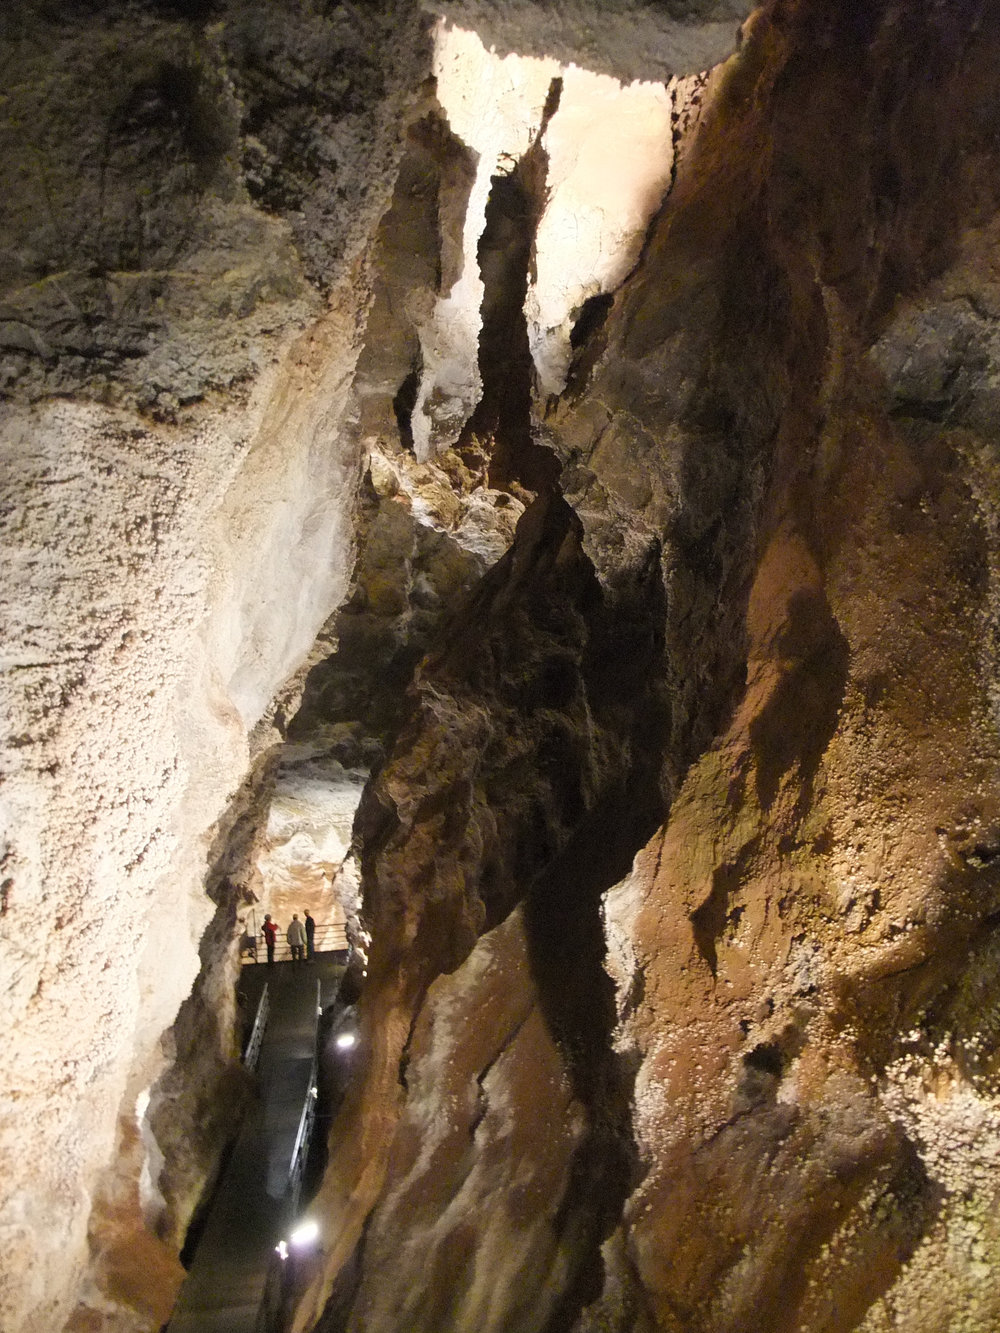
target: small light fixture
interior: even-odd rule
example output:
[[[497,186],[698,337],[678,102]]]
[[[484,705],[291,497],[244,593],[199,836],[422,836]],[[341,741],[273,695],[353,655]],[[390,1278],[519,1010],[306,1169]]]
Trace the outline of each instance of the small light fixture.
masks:
[[[351,1031],[343,1031],[336,1038],[335,1043],[338,1049],[345,1051],[354,1048],[357,1043],[357,1035]]]
[[[275,1249],[282,1261],[287,1260],[288,1254],[288,1248],[285,1241],[281,1239],[276,1246]]]
[[[319,1233],[318,1223],[311,1219],[300,1224],[290,1235],[290,1242],[293,1246],[300,1247],[311,1245],[318,1239]]]

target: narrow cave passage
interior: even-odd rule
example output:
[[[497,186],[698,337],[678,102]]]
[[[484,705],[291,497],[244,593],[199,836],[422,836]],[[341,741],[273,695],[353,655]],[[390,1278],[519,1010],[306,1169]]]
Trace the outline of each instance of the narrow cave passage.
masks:
[[[312,1234],[300,1213],[314,1187],[313,1142],[319,1106],[320,1015],[328,1011],[343,1033],[352,1031],[337,1000],[346,964],[346,951],[317,952],[315,959],[246,965],[238,987],[248,1023],[242,1059],[254,1085],[244,1114],[220,1167],[219,1177],[186,1241],[188,1273],[167,1327],[170,1333],[205,1333],[209,1329],[244,1330],[282,1327],[311,1251]]]
[[[655,550],[636,579],[603,591],[580,547],[581,526],[558,495],[559,458],[537,441],[540,366],[550,367],[557,343],[580,350],[579,305],[613,299],[603,286],[622,274],[635,252],[641,221],[671,167],[662,91],[649,87],[647,116],[659,156],[619,176],[619,212],[605,206],[567,242],[567,216],[583,186],[577,161],[595,124],[614,107],[614,81],[574,74],[553,162],[545,146],[562,112],[563,79],[552,62],[533,62],[531,104],[514,99],[506,110],[511,138],[479,139],[489,125],[462,124],[472,143],[455,138],[463,90],[483,76],[502,88],[501,65],[465,33],[442,34],[442,72],[456,44],[464,54],[438,86],[445,105],[417,125],[377,242],[376,294],[352,392],[354,417],[371,460],[360,491],[358,550],[348,598],[322,633],[297,698],[285,705],[284,741],[263,764],[255,814],[235,823],[217,866],[243,895],[236,920],[264,958],[264,912],[280,925],[279,960],[293,911],[310,910],[320,939],[344,923],[352,958],[344,995],[362,989],[358,1087],[365,1088],[367,1051],[396,1018],[370,1018],[387,968],[400,974],[415,1002],[411,1026],[436,975],[460,967],[482,931],[488,934],[518,911],[524,930],[522,997],[566,1063],[567,1091],[590,1126],[567,1164],[569,1187],[553,1221],[554,1233],[574,1254],[565,1294],[553,1305],[546,1328],[569,1328],[580,1304],[593,1294],[599,1246],[634,1182],[636,1168],[628,1125],[629,1077],[611,1052],[612,987],[602,968],[600,894],[619,877],[664,812],[656,758],[668,724],[656,682],[662,677],[662,587]],[[391,903],[384,898],[383,774],[407,762],[408,736],[424,725],[421,698],[437,677],[460,713],[477,696],[492,714],[479,756],[453,756],[468,775],[425,797],[431,770],[405,779],[421,806],[414,827],[435,826],[434,868],[424,882],[412,832],[397,830],[399,874]],[[471,337],[477,371],[466,419],[448,440],[439,416],[431,455],[414,419],[440,398],[442,363],[427,353],[429,332],[412,318],[422,282],[437,316],[472,275],[479,298]],[[496,825],[456,902],[447,863],[466,840],[469,817]],[[210,1245],[182,1292],[179,1328],[212,1283]],[[489,1132],[490,1060],[468,1075],[480,1090],[479,1135]],[[582,277],[595,224],[605,253],[601,278]],[[478,233],[467,227],[477,188],[465,165],[470,157],[486,190]],[[404,945],[393,922],[399,910],[418,915],[416,948]],[[337,1125],[329,1142],[333,1170],[353,1131]],[[584,168],[593,180],[615,139],[608,135]],[[540,328],[539,276],[548,282],[550,329]],[[293,1224],[269,1219],[265,1251]],[[221,1203],[208,1220],[215,1247],[226,1207]],[[398,1057],[403,1084],[414,1051],[409,1041]],[[522,1026],[505,1035],[501,1016],[492,1039],[502,1048]],[[258,1306],[273,1301],[257,1267]],[[641,124],[635,87],[627,115]],[[556,253],[538,245],[544,222]],[[325,1214],[322,1187],[311,1213]],[[444,228],[464,225],[465,241]]]

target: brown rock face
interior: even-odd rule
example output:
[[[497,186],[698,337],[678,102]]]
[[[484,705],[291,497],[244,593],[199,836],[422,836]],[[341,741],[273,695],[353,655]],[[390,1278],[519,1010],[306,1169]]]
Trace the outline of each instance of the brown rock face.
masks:
[[[985,1150],[968,1122],[992,1118],[992,1095],[973,1089],[936,1044],[979,1042],[934,1017],[964,973],[971,940],[989,937],[998,891],[988,852],[996,831],[996,733],[991,697],[995,661],[969,625],[993,622],[991,517],[977,497],[995,486],[995,461],[961,421],[916,410],[875,368],[900,366],[899,336],[908,342],[907,370],[934,353],[913,335],[912,294],[934,270],[970,272],[965,250],[982,242],[959,226],[993,216],[995,168],[968,170],[985,146],[979,115],[954,101],[946,135],[920,84],[885,82],[886,42],[896,62],[919,58],[891,29],[892,13],[852,33],[804,6],[755,31],[743,60],[782,58],[763,119],[721,87],[645,261],[663,276],[626,294],[622,329],[590,389],[607,407],[612,437],[624,386],[648,436],[667,430],[653,382],[691,386],[671,412],[677,473],[729,454],[724,505],[683,574],[685,624],[705,641],[720,619],[710,599],[721,576],[746,580],[739,630],[746,681],[685,778],[666,825],[608,904],[621,903],[628,960],[619,984],[644,994],[621,1032],[641,1052],[633,1123],[648,1172],[625,1210],[626,1243],[658,1328],[931,1327],[946,1297],[924,1305],[924,1274],[971,1224],[959,1187],[940,1166],[940,1135],[958,1160]],[[935,100],[990,84],[996,59],[995,30],[954,48],[950,27],[929,16],[913,37],[936,71]],[[720,373],[685,377],[694,336],[683,320],[692,288],[725,352]],[[744,159],[771,168],[745,181],[745,206],[719,213],[721,166],[742,134]],[[995,1316],[974,1272],[949,1270],[943,1284],[970,1328]],[[726,286],[708,285],[698,251],[713,233]],[[839,106],[836,149],[816,155],[830,119],[828,96]],[[651,298],[684,265],[677,302]],[[925,1051],[927,1087],[919,1092],[910,1042]],[[870,128],[875,114],[893,126],[888,148]],[[932,335],[955,351],[948,322]],[[945,190],[930,227],[928,197]],[[598,490],[603,436],[591,464]],[[871,186],[893,181],[891,204]]]
[[[490,1329],[530,1327],[559,1305],[561,1288],[576,1265],[573,1228],[564,1212],[575,1154],[584,1136],[585,1121],[532,981],[521,913],[517,910],[481,939],[461,967],[431,983],[406,1051],[406,1100],[387,1165],[387,1189],[370,1228],[361,1282],[352,1304],[351,1326],[433,1328],[477,1326]],[[414,1285],[412,1264],[422,1268],[427,1280]]]
[[[322,1263],[286,1323],[298,1333],[990,1333],[1000,1325],[1000,935],[1000,133],[1000,17],[985,2],[772,0],[749,18],[738,0],[592,3],[150,4],[22,5],[4,17],[10,90],[0,109],[0,160],[20,184],[4,193],[0,304],[9,729],[0,799],[0,978],[12,1024],[3,1079],[0,1324],[11,1333],[137,1333],[163,1326],[181,1273],[175,1256],[250,1086],[235,1063],[238,914],[250,897],[274,783],[365,785],[353,831],[361,900],[345,904],[358,954],[360,1045],[310,1212],[321,1225]],[[615,74],[670,82],[629,105],[661,155],[620,226],[565,222],[581,125],[619,122]],[[621,263],[573,263],[588,227]]]
[[[318,1206],[353,1201],[330,1268],[359,1240],[322,1327],[739,1330],[990,1327],[997,1315],[991,1290],[996,1115],[991,1008],[972,1016],[994,956],[997,743],[993,652],[996,459],[991,397],[995,143],[983,126],[1000,50],[1000,30],[985,14],[959,35],[954,16],[880,9],[850,23],[837,7],[801,4],[758,17],[738,60],[714,78],[641,262],[582,356],[569,393],[533,427],[565,463],[558,484],[577,515],[551,569],[594,566],[583,599],[560,582],[553,616],[546,551],[564,502],[536,501],[506,557],[418,673],[412,714],[362,807],[366,919],[374,938],[367,994],[371,1064],[339,1131],[345,1138]],[[457,987],[518,899],[537,998],[575,1096],[576,1128],[525,1159],[516,1185],[492,1175],[489,1214],[470,1220],[492,1149],[469,1118],[486,1057],[442,1043],[435,1091],[428,1090],[426,1025],[436,1023],[438,971]],[[563,1246],[556,1263],[536,1238],[531,1263],[517,1267],[523,1191],[560,1198],[544,1237]],[[580,629],[613,696],[617,731],[603,727]],[[493,1306],[479,1306],[480,1263],[497,1273]],[[617,983],[617,1023],[611,1022],[601,960]],[[470,993],[465,1015],[473,1032],[491,1023]],[[596,627],[642,625],[645,649],[626,633]],[[434,1257],[447,1242],[452,1264],[443,1280]],[[357,1149],[380,1107],[378,1141]],[[533,668],[546,644],[562,664]],[[538,1106],[531,1096],[515,1112],[530,1124]],[[500,1275],[516,1265],[517,1302]],[[662,825],[640,850],[644,823]]]

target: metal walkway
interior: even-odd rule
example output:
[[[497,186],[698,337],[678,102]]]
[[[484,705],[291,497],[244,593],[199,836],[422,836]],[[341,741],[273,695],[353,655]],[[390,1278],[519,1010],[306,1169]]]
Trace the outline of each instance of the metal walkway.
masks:
[[[344,967],[342,954],[326,954],[305,962],[243,968],[241,985],[254,1012],[266,984],[269,1015],[260,1043],[257,1064],[258,1095],[244,1119],[212,1200],[192,1262],[167,1329],[172,1333],[267,1333],[275,1319],[275,1247],[294,1221],[314,1108],[319,1010],[332,1002]]]

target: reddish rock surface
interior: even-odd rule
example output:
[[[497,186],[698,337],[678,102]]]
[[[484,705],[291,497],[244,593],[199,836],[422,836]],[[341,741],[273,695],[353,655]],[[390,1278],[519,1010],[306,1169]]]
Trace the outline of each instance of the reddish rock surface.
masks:
[[[988,1328],[995,1320],[991,1165],[997,1153],[993,1023],[971,1009],[993,967],[998,813],[994,650],[997,458],[990,414],[996,145],[987,126],[1000,42],[992,17],[961,31],[957,16],[886,8],[849,22],[835,5],[778,5],[756,19],[738,59],[714,76],[641,261],[583,356],[572,391],[536,427],[565,462],[561,480],[599,577],[573,617],[532,618],[548,577],[530,510],[507,557],[417,676],[415,710],[367,801],[365,914],[375,939],[366,1005],[383,1032],[356,1114],[391,1085],[396,1106],[356,1217],[355,1303],[339,1288],[326,1328],[386,1327],[767,1330]],[[416,1193],[412,1117],[423,1104],[403,1071],[434,1006],[427,968],[459,976],[474,939],[521,896],[535,986],[579,1103],[578,1141],[562,1149],[574,1172],[554,1187],[539,1156],[537,1182],[559,1191],[575,1249],[565,1271],[538,1268],[527,1310],[469,1314],[453,1290],[441,1308],[428,1271],[395,1304],[369,1305],[389,1237],[402,1237],[398,1200]],[[611,746],[592,711],[573,711],[574,676],[588,679],[580,638],[640,576],[650,589],[636,620],[661,640],[644,655],[611,633],[597,651],[629,743]],[[528,668],[542,643],[559,647],[569,722],[557,769],[573,810],[554,826],[544,749],[553,707],[535,710]],[[507,1252],[518,1252],[512,1186],[496,1180],[487,1219],[450,1235],[457,1273],[505,1226]],[[614,889],[609,877],[643,828],[642,799],[610,812],[594,788],[639,784],[657,830]],[[423,1165],[424,1189],[473,1171],[482,1145],[444,1138]],[[584,943],[601,881],[608,970],[617,983],[617,1025],[610,1025],[600,981],[601,937]],[[535,752],[517,779],[498,786],[492,771],[499,718],[506,750]],[[449,1054],[439,1076],[467,1100],[481,1069],[472,1057],[463,1088]],[[519,693],[515,724],[493,701],[506,672]],[[501,605],[505,655],[488,649]],[[329,1191],[359,1188],[336,1173]]]

